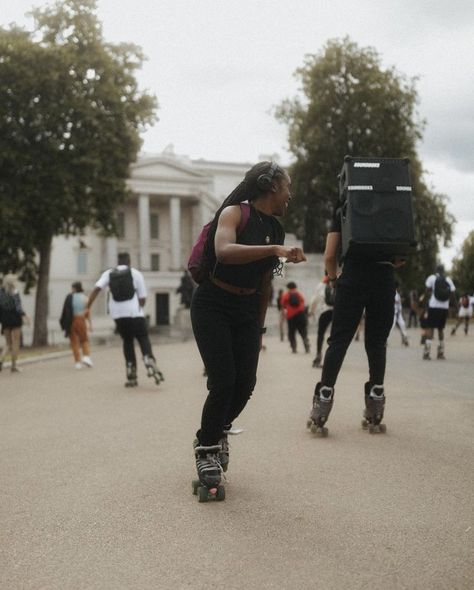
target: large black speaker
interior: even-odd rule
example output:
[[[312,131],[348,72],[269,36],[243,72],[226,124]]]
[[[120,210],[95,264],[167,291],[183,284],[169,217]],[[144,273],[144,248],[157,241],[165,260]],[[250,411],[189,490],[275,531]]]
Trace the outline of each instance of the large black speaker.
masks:
[[[339,194],[341,210],[342,258],[361,259],[369,259],[379,261],[388,260],[395,256],[405,257],[416,249],[412,203],[412,197],[408,159],[384,158],[367,158],[346,156],[339,178]]]

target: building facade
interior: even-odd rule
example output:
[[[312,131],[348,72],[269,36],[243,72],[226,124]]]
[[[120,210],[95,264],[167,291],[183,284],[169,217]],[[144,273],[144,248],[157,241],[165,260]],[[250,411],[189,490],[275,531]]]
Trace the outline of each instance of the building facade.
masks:
[[[170,148],[158,155],[141,155],[132,167],[128,185],[130,196],[118,211],[118,237],[106,238],[91,230],[79,237],[56,237],[53,244],[49,289],[49,303],[48,326],[51,344],[62,339],[59,321],[64,299],[74,281],[81,280],[86,294],[92,290],[95,282],[103,271],[116,265],[118,252],[130,253],[133,266],[143,272],[148,293],[145,311],[151,326],[173,325],[180,306],[180,296],[176,293],[192,247],[203,225],[208,222],[224,199],[242,179],[251,164],[216,162],[197,160],[175,155]],[[113,330],[113,323],[107,314],[107,300],[104,292],[94,305],[94,330],[96,334]],[[22,298],[29,317],[34,315],[34,292]],[[25,326],[25,342],[30,342],[32,330]]]

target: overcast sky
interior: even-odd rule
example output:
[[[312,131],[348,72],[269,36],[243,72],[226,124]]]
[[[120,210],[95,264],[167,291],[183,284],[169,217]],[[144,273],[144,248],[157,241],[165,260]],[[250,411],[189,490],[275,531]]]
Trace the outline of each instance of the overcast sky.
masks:
[[[428,121],[423,142],[418,149],[427,174],[426,179],[433,189],[450,196],[449,209],[457,219],[453,247],[442,250],[442,260],[449,266],[453,255],[474,225],[474,2],[469,0],[334,0],[330,3],[321,0],[98,0],[98,11],[107,41],[132,42],[142,47],[148,59],[139,77],[141,86],[155,93],[159,102],[159,122],[144,135],[144,152],[160,152],[171,143],[177,153],[196,158],[254,163],[263,154],[279,154],[283,164],[292,159],[287,150],[287,129],[275,120],[271,110],[284,99],[296,96],[299,90],[293,74],[303,63],[304,55],[317,53],[328,39],[348,36],[363,47],[372,46],[379,52],[384,66],[395,66],[400,73],[418,77],[419,115]],[[13,21],[21,25],[30,23],[24,15],[33,5],[45,6],[43,0],[0,0],[0,24],[5,25]]]

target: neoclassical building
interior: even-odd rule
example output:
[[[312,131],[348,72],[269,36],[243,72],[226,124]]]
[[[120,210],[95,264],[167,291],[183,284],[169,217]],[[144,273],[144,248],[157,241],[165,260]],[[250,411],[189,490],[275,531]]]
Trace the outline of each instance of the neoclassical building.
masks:
[[[223,200],[241,180],[252,164],[217,162],[191,159],[175,155],[171,148],[158,155],[142,154],[131,168],[131,174],[128,184],[131,194],[129,198],[118,212],[119,236],[107,239],[89,230],[84,236],[67,238],[59,237],[54,240],[53,245],[49,292],[50,300],[49,319],[50,341],[60,341],[60,331],[58,322],[64,299],[73,281],[80,280],[86,292],[90,292],[102,271],[116,265],[118,252],[129,252],[134,266],[143,272],[148,290],[146,312],[152,326],[173,324],[180,305],[180,297],[176,292],[191,249],[203,225],[209,221]],[[100,296],[93,307],[95,331],[106,331],[114,326],[107,314],[106,294]],[[34,293],[23,297],[25,307],[31,318],[34,310]],[[29,330],[25,327],[25,335],[28,341]]]

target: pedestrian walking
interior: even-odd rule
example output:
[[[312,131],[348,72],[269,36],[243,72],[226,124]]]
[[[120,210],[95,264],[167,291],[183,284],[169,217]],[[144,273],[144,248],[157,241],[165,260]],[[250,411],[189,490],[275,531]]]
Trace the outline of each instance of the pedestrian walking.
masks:
[[[335,298],[331,330],[320,379],[315,386],[312,409],[307,425],[312,431],[326,436],[328,431],[325,425],[333,405],[336,381],[347,350],[357,330],[365,309],[365,320],[364,337],[369,366],[369,378],[364,387],[366,411],[365,411],[366,425],[371,428],[379,425],[383,417],[385,402],[384,382],[386,363],[386,342],[393,324],[395,288],[394,269],[403,265],[403,261],[393,257],[378,261],[348,253],[343,262],[342,272],[338,275],[338,262],[341,243],[341,211],[336,207],[327,238],[324,258],[326,271],[329,278],[329,284],[335,287]]]
[[[16,279],[14,275],[10,274],[4,277],[3,282],[3,287],[0,291],[0,313],[1,331],[5,338],[6,345],[0,358],[0,371],[1,371],[7,356],[10,355],[11,359],[11,372],[16,373],[21,372],[17,364],[21,340],[21,331],[23,323],[29,324],[31,322],[22,307],[21,297],[16,285]]]
[[[403,310],[401,294],[400,293],[398,284],[396,281],[395,286],[396,288],[394,304],[394,315],[393,328],[397,327],[400,331],[402,339],[402,344],[405,346],[409,346],[409,342],[408,337],[406,330],[406,326],[403,315]]]
[[[455,285],[450,277],[445,276],[445,270],[443,265],[437,265],[435,273],[427,277],[425,284],[426,290],[426,299],[428,305],[425,311],[425,317],[427,321],[427,327],[423,355],[423,360],[431,360],[431,347],[435,328],[438,333],[438,340],[437,359],[445,360],[444,335],[444,330],[448,315],[450,302],[454,302]]]
[[[320,367],[322,356],[322,348],[325,334],[332,321],[335,293],[334,287],[329,284],[329,280],[326,274],[322,281],[317,287],[316,291],[309,308],[309,317],[315,316],[316,312],[319,312],[316,345],[316,355],[312,364],[313,368]]]
[[[284,291],[283,289],[279,289],[277,296],[277,307],[278,313],[279,329],[280,341],[283,342],[285,338],[285,330],[286,322],[285,311],[282,305],[281,299],[283,295]]]
[[[96,283],[87,303],[87,309],[90,309],[94,301],[102,289],[109,288],[108,306],[110,315],[114,319],[118,332],[123,340],[123,351],[126,365],[127,387],[133,387],[137,385],[137,363],[134,343],[136,339],[140,348],[147,373],[158,384],[165,378],[158,368],[153,354],[143,309],[145,305],[147,293],[143,274],[135,268],[131,267],[130,257],[128,253],[119,253],[118,258],[118,266],[105,271]]]
[[[233,422],[244,409],[254,390],[262,335],[265,331],[265,318],[273,272],[278,272],[281,266],[280,257],[296,264],[306,259],[300,247],[284,247],[284,230],[275,216],[284,216],[290,199],[290,179],[287,173],[274,162],[260,162],[249,170],[242,181],[223,202],[209,227],[203,252],[205,273],[194,294],[191,306],[191,317],[195,339],[207,372],[208,395],[203,408],[200,427],[196,434],[194,449],[198,479],[193,486],[201,501],[206,501],[210,494],[222,499],[224,492],[221,486],[221,471],[227,469],[229,456],[227,436]]]
[[[451,336],[454,336],[459,326],[464,323],[464,332],[466,336],[468,335],[470,319],[471,319],[473,314],[474,298],[467,293],[463,293],[459,299],[458,304],[458,317],[456,325],[452,328],[451,332]]]
[[[419,312],[418,301],[419,297],[417,289],[412,289],[409,293],[409,310],[408,325],[408,329],[412,328],[412,323],[414,328],[418,328],[418,318]]]
[[[71,284],[71,288],[72,292],[67,295],[64,302],[61,316],[59,321],[66,337],[70,338],[70,342],[76,369],[81,369],[85,366],[91,368],[93,364],[90,354],[90,346],[88,334],[88,330],[92,332],[92,324],[90,315],[90,311],[87,307],[88,299],[83,290],[82,283],[78,281]]]
[[[303,294],[298,290],[295,282],[291,281],[286,285],[287,290],[283,295],[281,301],[287,321],[288,331],[288,337],[292,353],[297,353],[297,345],[296,332],[301,336],[306,353],[310,353],[310,346],[307,334],[307,317],[305,301]]]

